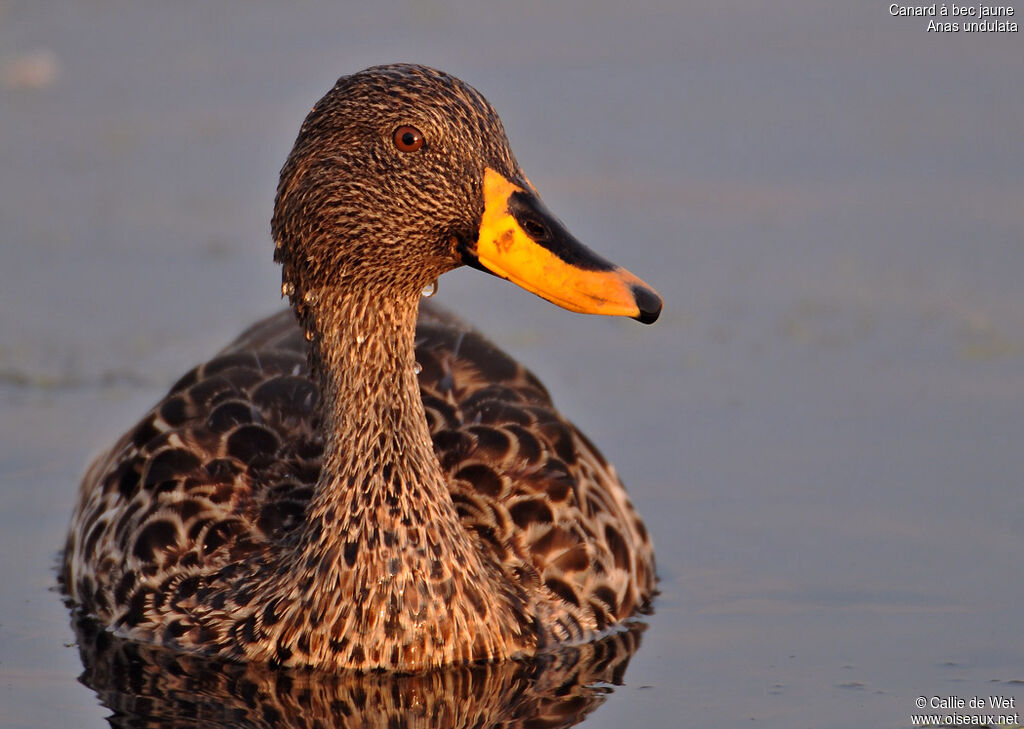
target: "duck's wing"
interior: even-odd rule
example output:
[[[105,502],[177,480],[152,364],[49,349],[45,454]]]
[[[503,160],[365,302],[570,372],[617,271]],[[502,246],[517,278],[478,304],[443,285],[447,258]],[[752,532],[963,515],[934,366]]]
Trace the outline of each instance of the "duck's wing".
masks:
[[[271,551],[297,532],[320,472],[322,448],[317,419],[318,389],[309,377],[303,338],[289,311],[257,323],[220,354],[184,375],[138,424],[93,463],[84,477],[64,554],[62,577],[66,591],[83,609],[124,634],[144,635],[156,628],[147,623],[152,610],[186,613],[200,577],[228,568],[261,551]],[[190,627],[187,634],[171,635],[184,641],[203,639]],[[173,621],[158,627],[173,630]]]
[[[533,374],[460,320],[434,305],[422,306],[416,345],[421,390],[435,451],[448,477],[453,499],[464,524],[474,532],[509,576],[546,591],[558,608],[551,622],[562,627],[561,640],[581,638],[584,633],[623,619],[647,603],[654,590],[653,552],[645,529],[615,471],[583,434],[557,412],[546,389]]]

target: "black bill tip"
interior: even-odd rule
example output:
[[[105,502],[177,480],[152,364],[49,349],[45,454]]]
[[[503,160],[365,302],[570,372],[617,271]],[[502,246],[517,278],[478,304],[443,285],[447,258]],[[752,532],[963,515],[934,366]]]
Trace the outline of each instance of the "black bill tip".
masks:
[[[663,304],[661,298],[653,290],[637,285],[633,285],[632,292],[637,306],[639,310],[639,314],[633,318],[645,324],[652,324],[657,320],[661,312]]]

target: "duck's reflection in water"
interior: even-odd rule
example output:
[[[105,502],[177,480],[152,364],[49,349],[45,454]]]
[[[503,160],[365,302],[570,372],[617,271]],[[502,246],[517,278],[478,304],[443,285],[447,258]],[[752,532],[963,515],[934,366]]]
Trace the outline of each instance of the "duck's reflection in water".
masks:
[[[569,647],[530,660],[457,667],[416,675],[328,673],[275,669],[262,665],[225,663],[118,639],[86,619],[74,623],[85,671],[79,680],[97,693],[102,703],[114,713],[107,719],[112,727],[362,727],[451,729],[465,727],[569,727],[578,724],[602,703],[615,685],[619,685],[646,626],[639,622],[591,644]]]

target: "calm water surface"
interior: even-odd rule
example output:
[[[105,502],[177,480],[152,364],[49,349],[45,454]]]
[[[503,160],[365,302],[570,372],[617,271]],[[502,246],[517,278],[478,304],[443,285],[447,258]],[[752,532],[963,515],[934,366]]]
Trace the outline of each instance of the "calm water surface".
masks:
[[[760,10],[743,3],[520,3],[490,8],[434,2],[385,3],[357,12],[332,3],[225,2],[151,7],[116,0],[0,1],[0,657],[0,725],[7,727],[101,727],[111,712],[78,679],[84,668],[52,571],[85,462],[135,420],[180,373],[218,348],[250,321],[280,306],[268,230],[275,179],[307,108],[342,74],[375,63],[409,59],[442,67],[480,88],[500,111],[524,169],[575,235],[660,288],[667,310],[655,327],[575,316],[474,271],[442,278],[437,301],[459,311],[538,373],[562,407],[615,461],[656,540],[662,592],[625,676],[595,673],[597,681],[624,684],[588,705],[583,726],[909,726],[918,696],[1004,696],[1024,705],[1024,453],[1024,107],[1021,34],[928,34],[921,19],[891,17],[886,4],[785,1]]]

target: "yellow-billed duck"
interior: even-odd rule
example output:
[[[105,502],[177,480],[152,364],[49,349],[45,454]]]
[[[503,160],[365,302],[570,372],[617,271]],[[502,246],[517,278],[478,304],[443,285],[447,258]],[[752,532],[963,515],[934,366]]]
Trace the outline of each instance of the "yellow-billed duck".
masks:
[[[257,323],[211,360],[187,373],[139,423],[91,466],[82,484],[64,556],[63,584],[78,608],[120,636],[235,660],[295,666],[413,671],[439,665],[531,655],[558,643],[590,640],[648,603],[654,590],[654,560],[648,536],[613,467],[553,405],[547,391],[531,373],[451,314],[421,301],[440,274],[465,264],[499,276],[570,310],[654,321],[662,308],[658,294],[638,278],[587,249],[547,210],[516,162],[496,112],[477,91],[450,75],[417,65],[388,65],[345,76],[309,112],[281,174],[271,227],[291,309]]]

